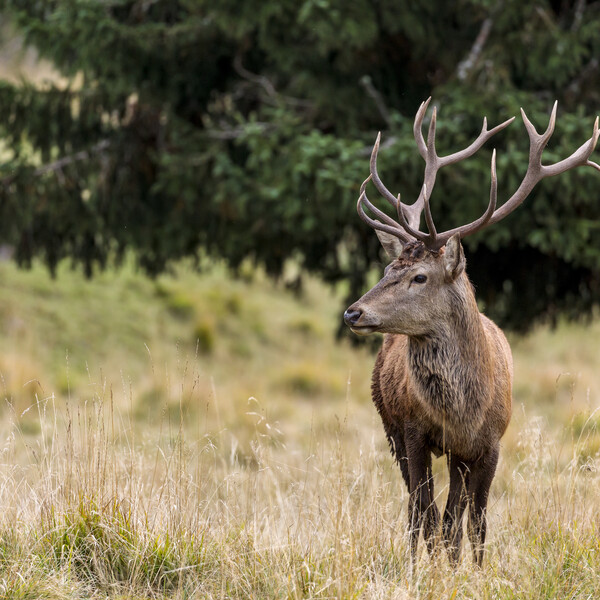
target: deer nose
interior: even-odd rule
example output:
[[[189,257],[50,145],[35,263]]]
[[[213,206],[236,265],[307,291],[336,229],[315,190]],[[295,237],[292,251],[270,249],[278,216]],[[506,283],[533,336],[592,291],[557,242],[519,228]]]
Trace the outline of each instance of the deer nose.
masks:
[[[362,310],[358,310],[351,307],[345,311],[344,316],[344,320],[347,325],[351,326],[355,325],[363,314]]]

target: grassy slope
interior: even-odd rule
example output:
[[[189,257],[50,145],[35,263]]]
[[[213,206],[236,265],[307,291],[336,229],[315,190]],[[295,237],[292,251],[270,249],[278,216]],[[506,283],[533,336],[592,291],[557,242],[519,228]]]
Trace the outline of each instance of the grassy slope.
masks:
[[[142,425],[155,425],[162,415],[178,416],[181,406],[191,420],[208,417],[210,428],[220,425],[234,435],[244,435],[251,421],[245,418],[245,413],[268,400],[270,418],[310,423],[313,409],[330,416],[346,401],[348,380],[354,370],[358,375],[350,391],[367,400],[371,354],[350,349],[348,344],[336,345],[333,333],[339,316],[340,302],[325,288],[310,280],[301,300],[279,289],[258,273],[248,271],[244,279],[230,280],[219,267],[201,276],[182,266],[175,275],[149,281],[128,265],[121,271],[104,273],[88,282],[64,265],[55,281],[39,266],[31,272],[18,271],[9,263],[0,264],[0,327],[0,374],[5,394],[18,416],[32,404],[32,400],[54,394],[79,401],[110,392],[117,407]]]
[[[0,373],[3,392],[0,476],[0,596],[14,598],[139,597],[233,597],[496,598],[597,597],[600,593],[600,547],[597,533],[600,441],[595,410],[600,402],[596,347],[600,324],[541,329],[525,339],[512,340],[516,366],[515,414],[507,435],[490,505],[490,535],[487,567],[476,573],[467,559],[456,572],[449,569],[444,559],[422,560],[418,574],[410,576],[405,560],[406,493],[386,447],[383,432],[368,396],[373,355],[333,341],[340,301],[314,280],[299,300],[252,272],[243,280],[229,281],[219,267],[201,276],[182,266],[175,275],[152,282],[136,274],[130,266],[86,282],[65,267],[54,281],[40,268],[21,273],[8,263],[0,263]],[[446,482],[442,460],[436,461],[439,501],[443,499]]]

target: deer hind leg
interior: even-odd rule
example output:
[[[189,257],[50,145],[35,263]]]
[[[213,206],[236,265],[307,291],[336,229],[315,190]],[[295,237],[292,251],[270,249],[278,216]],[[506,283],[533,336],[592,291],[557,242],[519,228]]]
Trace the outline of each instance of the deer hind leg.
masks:
[[[468,500],[468,490],[470,471],[469,466],[452,454],[448,454],[448,465],[450,477],[448,497],[443,517],[442,532],[442,538],[447,549],[449,560],[452,566],[457,566],[460,556],[461,546],[463,531],[463,516]]]
[[[434,499],[434,487],[431,466],[431,452],[423,435],[415,430],[407,428],[405,438],[408,463],[410,496],[409,503],[409,525],[411,552],[413,563],[416,559],[419,535],[422,530],[427,547],[430,553],[434,551],[439,519],[439,512]]]
[[[489,491],[496,469],[499,453],[499,447],[497,445],[491,449],[478,461],[473,465],[469,487],[469,514],[468,531],[473,553],[474,561],[478,566],[482,566],[487,525],[486,513]]]

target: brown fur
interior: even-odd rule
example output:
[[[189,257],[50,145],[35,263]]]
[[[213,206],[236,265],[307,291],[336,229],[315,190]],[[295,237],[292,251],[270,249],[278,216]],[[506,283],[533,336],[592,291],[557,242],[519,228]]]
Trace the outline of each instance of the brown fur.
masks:
[[[459,558],[463,510],[470,504],[469,530],[475,561],[481,563],[485,538],[485,514],[489,488],[495,471],[500,439],[507,427],[511,414],[512,358],[508,343],[502,332],[491,320],[479,313],[472,287],[464,271],[464,257],[457,238],[439,252],[428,251],[421,243],[406,244],[400,257],[390,264],[382,281],[348,309],[353,330],[380,331],[385,333],[383,345],[377,357],[372,378],[372,397],[383,422],[386,434],[410,492],[412,545],[415,554],[420,529],[432,550],[438,533],[439,514],[434,501],[430,454],[446,454],[450,473],[450,490],[443,521],[442,537],[449,549],[451,561],[456,562]],[[427,286],[415,282],[415,274],[427,275]]]
[[[372,380],[373,399],[387,428],[399,428],[407,420],[416,421],[427,434],[432,448],[438,456],[450,451],[464,459],[475,460],[503,435],[511,416],[511,393],[512,361],[508,344],[503,334],[493,322],[476,310],[475,298],[471,296],[472,306],[454,331],[443,331],[437,336],[413,338],[400,334],[386,334],[375,364]]]

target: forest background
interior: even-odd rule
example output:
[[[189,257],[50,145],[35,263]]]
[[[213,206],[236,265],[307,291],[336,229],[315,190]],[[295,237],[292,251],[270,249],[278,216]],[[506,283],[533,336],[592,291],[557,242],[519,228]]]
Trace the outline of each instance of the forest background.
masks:
[[[582,1],[531,2],[476,0],[449,2],[356,1],[205,2],[200,0],[136,2],[43,1],[15,0],[1,3],[15,31],[53,65],[61,80],[45,85],[3,83],[0,90],[1,131],[7,151],[0,175],[0,234],[23,266],[39,256],[52,270],[65,256],[83,266],[87,275],[131,251],[148,274],[158,274],[179,257],[223,257],[233,269],[249,259],[278,277],[288,260],[329,282],[349,281],[349,299],[363,289],[366,275],[380,259],[377,240],[354,212],[359,187],[367,173],[367,158],[379,130],[384,137],[379,166],[388,187],[412,203],[422,185],[423,165],[412,138],[412,123],[419,104],[431,95],[439,109],[438,148],[441,153],[466,146],[479,132],[484,114],[492,126],[514,115],[519,119],[469,162],[442,171],[431,202],[442,230],[470,221],[482,214],[486,204],[492,146],[498,148],[499,204],[515,190],[526,168],[529,142],[518,112],[522,106],[539,130],[545,128],[554,100],[560,102],[556,130],[544,157],[550,163],[567,156],[590,137],[599,102],[600,6]],[[590,169],[580,169],[542,183],[524,208],[490,230],[466,240],[470,273],[486,312],[503,325],[524,330],[537,319],[588,313],[599,299],[600,235],[595,177]]]

